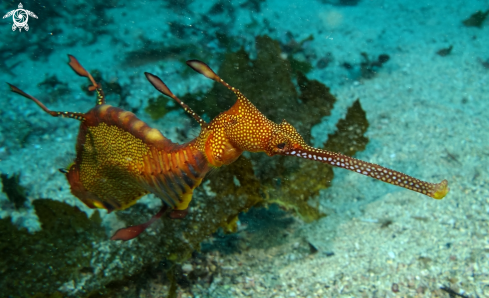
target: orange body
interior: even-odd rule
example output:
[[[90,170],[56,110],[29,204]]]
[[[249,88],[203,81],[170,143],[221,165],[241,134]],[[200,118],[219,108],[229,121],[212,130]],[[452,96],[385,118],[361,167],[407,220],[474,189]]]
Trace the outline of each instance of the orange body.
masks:
[[[53,116],[73,118],[81,121],[76,149],[77,155],[73,164],[64,171],[71,186],[72,193],[90,207],[104,208],[110,211],[124,209],[132,205],[140,198],[148,193],[152,193],[161,198],[165,204],[161,211],[147,223],[119,230],[112,239],[128,240],[137,236],[151,223],[161,216],[167,208],[173,209],[171,217],[184,217],[192,197],[193,191],[212,168],[233,163],[244,151],[257,152],[264,152],[271,156],[278,154],[294,156],[317,161],[342,168],[427,195],[436,199],[442,199],[449,191],[446,179],[439,183],[429,183],[393,170],[337,153],[312,147],[306,144],[295,128],[284,120],[279,124],[273,123],[236,89],[226,83],[205,64],[199,61],[191,60],[186,63],[194,70],[215,81],[221,83],[236,94],[238,100],[229,110],[220,114],[208,124],[172,93],[159,78],[146,72],[146,77],[157,90],[172,98],[201,125],[201,131],[198,137],[188,143],[181,145],[173,143],[167,139],[156,129],[150,127],[130,112],[105,104],[105,98],[101,87],[79,63],[71,55],[69,64],[77,74],[89,78],[92,83],[88,90],[97,91],[97,105],[86,113],[57,112],[47,109],[40,101],[10,84],[11,90],[34,101],[46,112]]]

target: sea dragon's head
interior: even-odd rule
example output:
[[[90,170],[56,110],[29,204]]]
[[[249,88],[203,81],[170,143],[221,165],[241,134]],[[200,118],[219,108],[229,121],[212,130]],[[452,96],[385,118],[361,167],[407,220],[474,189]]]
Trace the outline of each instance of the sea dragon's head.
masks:
[[[264,152],[270,156],[279,154],[286,155],[291,152],[300,148],[306,148],[307,146],[302,137],[293,126],[284,120],[279,125],[270,120],[262,113],[237,89],[229,85],[210,69],[207,65],[202,62],[194,60],[191,60],[186,63],[198,72],[211,79],[222,84],[235,93],[237,97],[236,103],[228,110],[222,113],[210,122],[208,126],[203,129],[200,138],[209,161],[215,166],[219,166],[233,162],[243,151],[256,152]]]
[[[279,124],[274,124],[274,125],[267,147],[264,151],[270,156],[276,155],[277,154],[286,155],[293,151],[307,146],[304,140],[294,127],[285,120],[284,120]]]

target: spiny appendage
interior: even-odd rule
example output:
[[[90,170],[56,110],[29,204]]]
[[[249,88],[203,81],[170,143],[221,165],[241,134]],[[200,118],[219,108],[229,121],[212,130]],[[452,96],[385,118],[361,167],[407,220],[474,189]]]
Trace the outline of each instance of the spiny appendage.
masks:
[[[236,144],[242,150],[254,152],[263,151],[268,143],[271,133],[274,128],[275,124],[267,118],[236,88],[231,86],[216,74],[209,66],[202,62],[197,60],[190,60],[186,62],[192,69],[208,78],[213,80],[223,85],[237,95],[237,101],[230,109],[219,116],[211,122],[210,126],[213,126],[214,130],[220,126],[225,127],[226,131],[226,136]],[[217,144],[218,148],[222,144]]]
[[[73,70],[76,73],[80,76],[88,78],[92,84],[92,86],[89,86],[88,90],[90,91],[94,91],[94,89],[97,93],[97,98],[96,105],[100,105],[105,104],[105,99],[104,92],[103,92],[101,84],[97,83],[88,71],[85,70],[74,56],[70,55],[68,55],[68,56],[70,60],[68,64]]]
[[[144,74],[148,80],[154,87],[156,89],[163,94],[173,99],[190,115],[198,122],[201,127],[203,127],[207,125],[207,123],[187,105],[174,95],[162,80],[158,77],[150,73],[145,72]]]
[[[36,98],[28,94],[16,87],[8,83],[7,83],[9,86],[12,92],[16,93],[35,102],[42,109],[47,113],[54,117],[58,117],[71,118],[76,119],[82,121],[87,120],[85,119],[85,115],[84,113],[72,112],[68,112],[52,111],[49,109],[41,102]]]
[[[105,97],[102,89],[101,87],[96,89],[97,95],[97,100],[96,105],[101,105],[105,104]]]
[[[239,95],[242,95],[239,90],[231,86],[217,75],[208,65],[201,61],[197,60],[188,60],[186,64],[192,68],[192,69],[208,78],[220,83],[232,91],[239,97]]]
[[[155,215],[148,221],[142,224],[141,224],[120,229],[109,239],[114,240],[120,240],[127,241],[135,238],[142,233],[145,229],[151,225],[156,221],[168,210],[168,206],[164,205],[163,205],[159,212]]]
[[[248,103],[256,110],[256,114],[261,114],[242,94],[239,90],[231,86],[218,76],[209,66],[202,62],[197,60],[190,60],[185,63],[197,72],[223,85],[227,88],[232,91],[236,94],[238,98],[238,102]],[[207,127],[207,125],[202,118],[195,113],[190,107],[182,102],[179,98],[175,96],[161,79],[156,76],[149,73],[145,73],[148,80],[155,88],[163,94],[172,98],[203,127]]]
[[[202,62],[197,60],[190,60],[186,62],[192,69],[210,79],[223,85],[237,95],[237,102],[224,114],[233,115],[239,123],[235,127],[235,138],[231,137],[235,142],[240,136],[243,140],[240,148],[244,150],[254,152],[259,151],[263,151],[265,147],[262,143],[267,142],[272,129],[275,124],[263,115],[237,88],[231,86],[216,74],[209,66]]]
[[[345,155],[311,147],[307,147],[285,153],[288,155],[293,155],[307,159],[318,161],[342,168],[386,182],[395,185],[421,193],[436,199],[441,199],[449,192],[448,183],[445,179],[439,183],[429,183],[393,170],[371,163],[365,162]]]

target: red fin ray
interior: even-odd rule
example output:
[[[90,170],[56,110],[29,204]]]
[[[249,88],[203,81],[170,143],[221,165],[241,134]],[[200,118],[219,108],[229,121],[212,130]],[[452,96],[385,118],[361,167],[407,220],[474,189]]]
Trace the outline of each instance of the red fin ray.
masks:
[[[109,239],[114,240],[120,240],[127,241],[135,238],[141,234],[143,232],[152,224],[157,220],[168,210],[168,206],[164,205],[157,214],[156,214],[148,221],[142,224],[141,224],[120,229]]]

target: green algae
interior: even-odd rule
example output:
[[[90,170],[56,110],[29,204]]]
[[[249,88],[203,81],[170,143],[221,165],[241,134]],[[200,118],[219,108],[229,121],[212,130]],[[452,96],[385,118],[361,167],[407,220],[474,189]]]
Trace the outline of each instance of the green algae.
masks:
[[[367,120],[365,111],[362,108],[358,98],[348,110],[345,119],[340,119],[336,126],[338,128],[334,134],[329,134],[327,140],[324,144],[324,148],[328,150],[344,154],[352,157],[356,152],[364,150],[368,142],[368,138],[364,136],[364,135],[367,130],[369,125]]]
[[[14,174],[10,177],[6,174],[1,173],[0,176],[2,184],[2,192],[4,192],[11,203],[13,203],[16,209],[23,207],[27,199],[26,195],[25,190],[19,183],[20,177],[20,173]]]
[[[242,155],[238,160],[221,170],[209,179],[212,191],[219,194],[216,199],[222,202],[221,204],[228,203],[232,203],[237,200],[242,207],[234,212],[230,212],[227,214],[223,214],[223,219],[220,225],[226,233],[236,232],[238,216],[240,212],[245,211],[254,206],[260,203],[266,198],[259,180],[255,177],[253,167],[251,161]]]
[[[68,84],[61,81],[54,75],[48,76],[46,75],[46,79],[37,85],[41,91],[43,97],[43,102],[52,103],[56,102],[61,99],[67,96],[70,92],[69,87],[68,89]]]
[[[376,60],[371,60],[366,52],[361,52],[361,55],[363,60],[360,64],[360,67],[361,77],[365,79],[370,79],[374,77],[379,69],[390,59],[390,56],[386,54],[382,54],[378,56]]]
[[[34,207],[42,226],[42,231],[30,234],[24,229],[19,229],[11,223],[10,218],[0,219],[0,231],[2,238],[0,245],[0,252],[6,257],[0,259],[0,267],[3,271],[0,287],[3,294],[12,297],[55,297],[58,287],[68,281],[81,278],[91,266],[90,262],[93,251],[91,242],[99,240],[104,236],[100,227],[100,218],[97,211],[90,219],[79,209],[60,202],[46,199],[40,199],[33,202]]]
[[[313,67],[312,66],[308,61],[304,61],[297,59],[293,57],[288,57],[287,59],[289,60],[292,70],[297,73],[297,72],[302,73],[307,73],[311,71]]]
[[[148,101],[148,106],[144,109],[146,113],[148,113],[153,120],[156,120],[161,118],[169,112],[173,110],[178,109],[180,108],[175,106],[170,106],[169,104],[172,100],[167,97],[161,95],[155,98],[150,98]]]
[[[468,18],[462,21],[463,25],[467,27],[475,27],[482,28],[482,25],[487,17],[489,16],[489,10],[488,10],[485,12],[483,12],[479,10],[473,14]]]
[[[452,53],[453,45],[450,45],[449,47],[441,49],[436,52],[437,55],[444,57],[450,55],[451,51]]]

